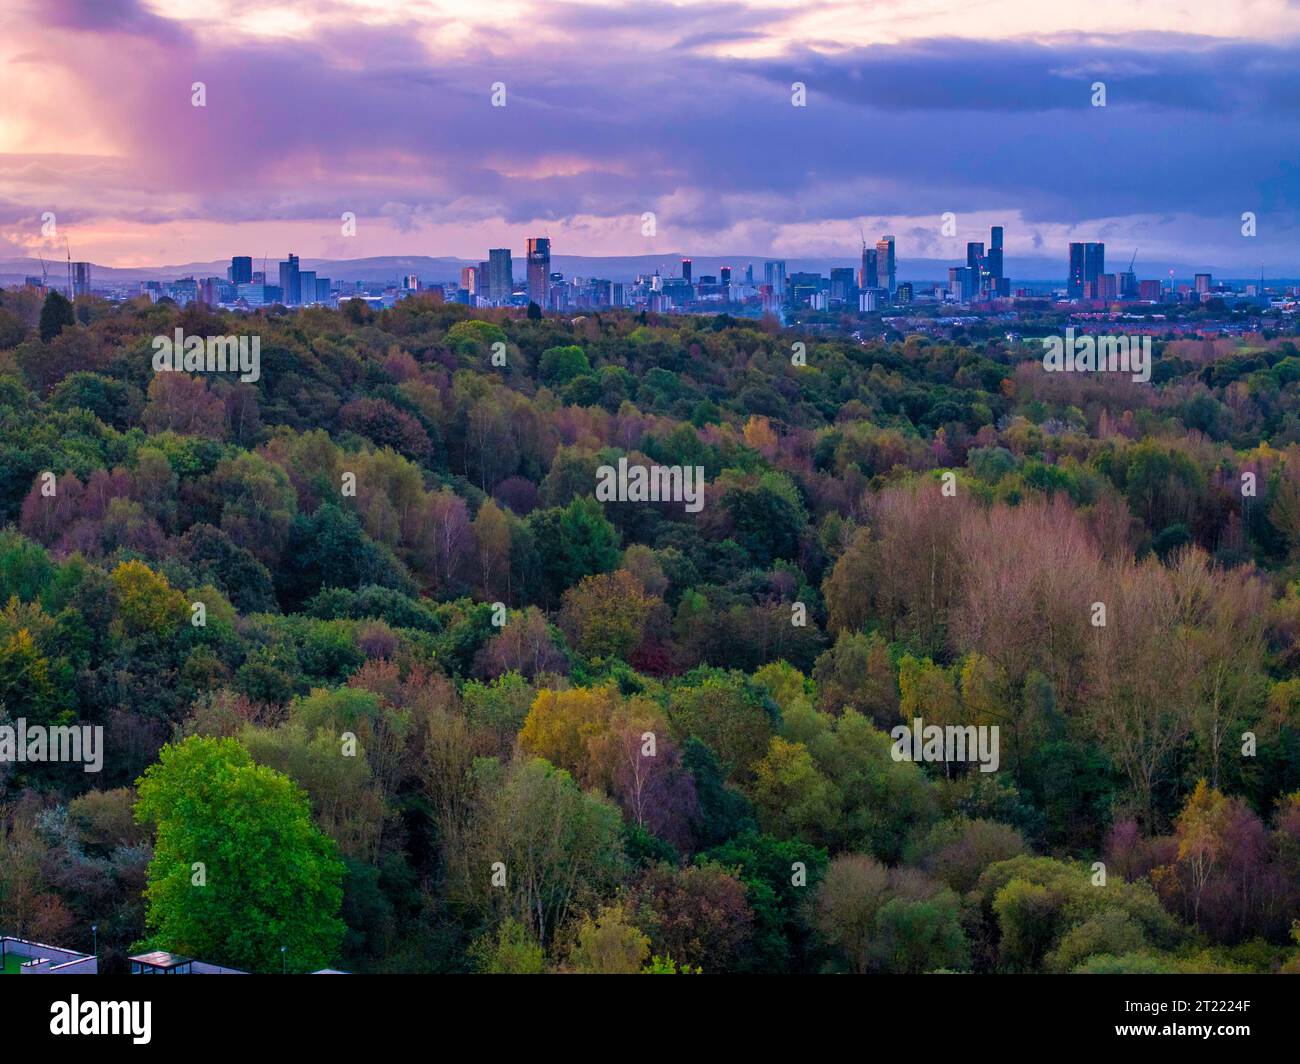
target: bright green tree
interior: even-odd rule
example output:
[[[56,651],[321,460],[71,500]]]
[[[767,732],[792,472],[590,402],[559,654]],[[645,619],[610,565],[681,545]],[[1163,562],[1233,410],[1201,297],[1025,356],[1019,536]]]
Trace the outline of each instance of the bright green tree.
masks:
[[[313,824],[307,794],[282,773],[256,763],[236,740],[195,737],[163,747],[159,759],[138,781],[137,820],[156,826],[157,835],[145,893],[149,945],[253,972],[311,971],[331,963],[346,931],[339,917],[344,869],[335,844]]]

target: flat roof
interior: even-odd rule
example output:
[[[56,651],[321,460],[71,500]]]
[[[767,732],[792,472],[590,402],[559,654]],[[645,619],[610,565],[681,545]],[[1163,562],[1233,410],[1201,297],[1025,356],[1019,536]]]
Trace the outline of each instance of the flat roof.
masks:
[[[165,951],[155,951],[148,953],[128,957],[129,961],[153,967],[164,968],[171,968],[191,963],[192,959]]]

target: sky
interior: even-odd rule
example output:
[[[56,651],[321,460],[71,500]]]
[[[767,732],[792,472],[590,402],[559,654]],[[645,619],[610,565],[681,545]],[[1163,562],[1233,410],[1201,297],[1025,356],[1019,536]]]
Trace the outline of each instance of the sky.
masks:
[[[899,257],[964,259],[965,240],[986,240],[989,224],[1005,225],[1007,255],[1060,258],[1070,240],[1105,240],[1109,258],[1208,264],[1244,275],[1300,275],[1300,0],[1049,0],[707,0],[703,2],[520,0],[314,0],[277,4],[222,0],[4,0],[0,19],[0,259],[41,254],[125,267],[209,261],[237,254],[339,258],[413,254],[484,259],[489,246],[522,249],[527,235],[550,235],[554,254],[685,254],[853,258],[865,235],[896,234]],[[203,82],[207,106],[193,107],[193,83]],[[792,105],[793,83],[806,86],[806,106]],[[1256,236],[1243,235],[1243,213],[1254,213]],[[1104,82],[1106,106],[1094,106],[1094,83]],[[492,106],[493,85],[504,85],[505,107]]]

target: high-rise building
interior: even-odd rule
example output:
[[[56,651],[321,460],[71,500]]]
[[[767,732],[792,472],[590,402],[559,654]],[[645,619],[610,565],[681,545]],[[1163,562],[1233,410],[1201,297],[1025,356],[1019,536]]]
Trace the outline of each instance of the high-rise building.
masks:
[[[877,251],[873,248],[868,248],[864,245],[862,252],[861,263],[858,273],[858,289],[863,290],[878,287],[879,281]]]
[[[976,294],[981,293],[986,288],[987,268],[984,242],[972,241],[967,243],[966,267],[971,273],[975,280]]]
[[[990,287],[994,294],[1000,295],[1009,293],[1009,284],[1005,282],[1003,248],[1004,230],[1002,226],[992,226],[990,233],[990,243],[986,258],[986,266]]]
[[[896,300],[899,305],[910,305],[913,301],[913,285],[909,282],[899,283],[896,295]]]
[[[72,297],[89,295],[91,288],[91,264],[87,262],[73,262],[71,266],[72,272]]]
[[[1084,298],[1088,291],[1095,293],[1097,289],[1097,279],[1104,271],[1104,243],[1096,242],[1072,242],[1069,246],[1069,272],[1067,286],[1067,293],[1070,298]]]
[[[509,248],[502,249],[490,249],[488,264],[488,297],[491,301],[503,304],[509,302],[513,292],[513,277],[512,254]]]
[[[317,275],[315,270],[300,270],[298,275],[299,291],[299,297],[298,302],[304,305],[316,302],[316,287]]]
[[[876,249],[878,279],[881,287],[886,287],[892,297],[896,289],[895,237],[891,235],[885,235],[877,242]]]
[[[479,273],[479,267],[468,266],[461,269],[460,278],[460,287],[465,290],[471,295],[476,294],[478,285]]]
[[[252,256],[236,256],[231,258],[231,264],[228,271],[228,279],[235,285],[252,283]]]
[[[771,297],[779,302],[784,300],[786,293],[786,262],[782,260],[775,260],[764,263],[765,277],[765,283],[771,290]]]
[[[1199,295],[1209,293],[1212,288],[1212,275],[1208,273],[1197,273],[1194,277],[1194,284],[1195,292]]]
[[[1139,283],[1138,290],[1138,296],[1140,300],[1147,302],[1153,302],[1158,303],[1162,301],[1162,282],[1158,280],[1144,280]]]
[[[279,262],[279,285],[283,301],[286,306],[298,305],[301,301],[299,257],[290,253],[287,260]]]
[[[529,299],[543,309],[550,308],[550,239],[544,237],[527,239],[527,282]]]
[[[853,293],[856,287],[854,281],[854,271],[849,266],[840,268],[832,268],[830,272],[830,287],[829,294],[831,302],[844,303],[850,303],[853,298]]]
[[[732,269],[729,265],[720,267],[720,279],[721,295],[724,300],[729,298],[729,292],[731,283]]]
[[[970,267],[950,267],[948,288],[952,297],[959,302],[968,302],[977,294],[978,274]]]
[[[684,258],[681,260],[682,274],[682,279],[689,285],[692,281],[692,260],[689,258]]]
[[[1101,301],[1114,301],[1119,295],[1119,275],[1111,274],[1099,274],[1095,282],[1094,298]]]

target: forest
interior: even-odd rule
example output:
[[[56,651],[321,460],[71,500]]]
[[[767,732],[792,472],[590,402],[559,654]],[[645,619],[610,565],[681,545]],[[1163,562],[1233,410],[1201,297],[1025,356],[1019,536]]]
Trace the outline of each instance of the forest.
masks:
[[[474,310],[415,295],[379,312],[366,304],[244,314],[142,299],[126,303],[0,291],[0,724],[101,726],[104,767],[0,761],[0,933],[89,950],[93,923],[104,972],[146,947],[251,971],[515,973],[1263,973],[1300,971],[1300,347],[1283,335],[1230,340],[1156,339],[1152,378],[1044,372],[1039,346],[1001,335],[860,340],[727,317]],[[896,760],[890,730],[913,720],[999,729],[1000,767]],[[154,372],[152,340],[183,334],[259,338],[261,374]],[[598,469],[620,465],[702,468],[701,504],[597,500]]]

